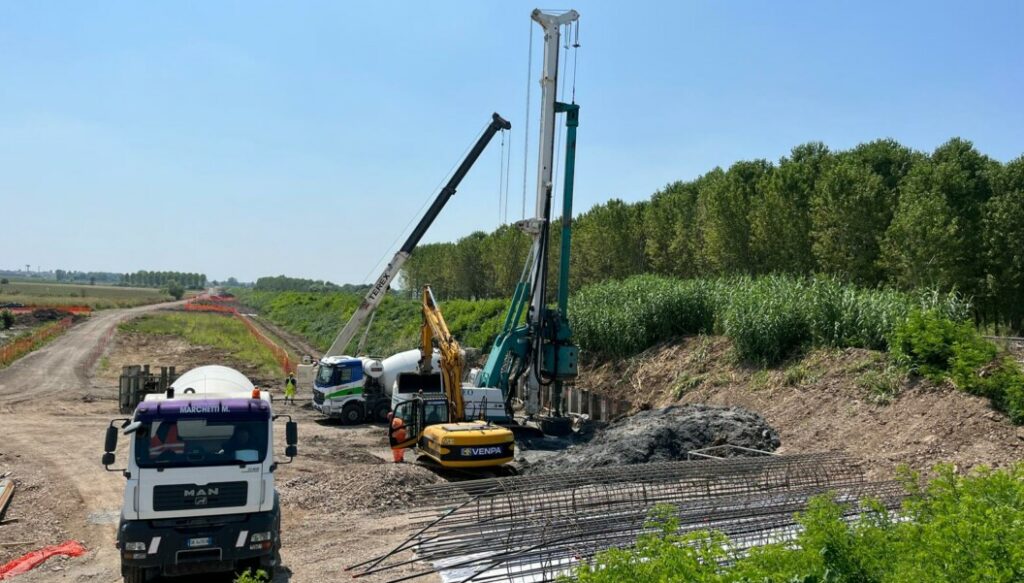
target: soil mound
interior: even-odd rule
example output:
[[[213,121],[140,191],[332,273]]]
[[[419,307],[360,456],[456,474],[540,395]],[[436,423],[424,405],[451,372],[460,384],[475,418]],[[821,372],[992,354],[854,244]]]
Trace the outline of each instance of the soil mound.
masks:
[[[711,446],[731,445],[773,452],[780,444],[779,434],[759,414],[737,407],[719,407],[695,404],[648,410],[613,423],[587,443],[571,447],[563,452],[539,461],[524,470],[528,473],[666,461],[686,459],[687,452]]]

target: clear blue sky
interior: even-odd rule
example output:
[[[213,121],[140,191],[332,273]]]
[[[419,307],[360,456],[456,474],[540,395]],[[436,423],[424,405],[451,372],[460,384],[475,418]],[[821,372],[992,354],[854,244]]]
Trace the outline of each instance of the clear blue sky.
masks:
[[[199,271],[218,278],[284,274],[361,283],[495,110],[514,122],[510,219],[519,219],[530,2],[20,2],[0,2],[0,257],[0,268],[30,264],[51,268],[122,271],[141,269]],[[1004,162],[1024,153],[1024,1],[815,2],[703,0],[654,2],[578,2],[581,19],[577,100],[581,105],[577,183],[577,211],[611,198],[642,200],[661,186],[740,159],[779,158],[796,144],[818,139],[837,149],[884,136],[927,151],[954,135],[973,140],[980,150]],[[497,141],[480,161],[425,241],[449,240],[498,225],[499,151]]]

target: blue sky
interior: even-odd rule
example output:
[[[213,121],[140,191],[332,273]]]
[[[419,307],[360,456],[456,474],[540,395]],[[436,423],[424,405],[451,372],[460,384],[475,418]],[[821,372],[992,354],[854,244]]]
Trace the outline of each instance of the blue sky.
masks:
[[[6,2],[0,2],[0,217],[0,268],[24,265],[86,270],[133,271],[137,269],[201,271],[216,279],[281,274],[356,283],[365,280],[425,200],[496,110],[513,122],[510,221],[520,213],[530,3],[518,2],[96,2]],[[576,207],[579,212],[608,199],[642,200],[664,184],[745,158],[779,159],[795,144],[818,139],[837,149],[884,136],[927,151],[954,135],[973,140],[981,151],[1005,162],[1024,153],[1024,2],[914,1],[809,2],[704,0],[663,2],[579,2],[573,6],[582,14],[576,97],[581,106]],[[499,224],[500,142],[493,143],[424,241],[449,240]],[[539,35],[535,35],[534,65],[539,64]],[[536,134],[536,107],[529,125]]]

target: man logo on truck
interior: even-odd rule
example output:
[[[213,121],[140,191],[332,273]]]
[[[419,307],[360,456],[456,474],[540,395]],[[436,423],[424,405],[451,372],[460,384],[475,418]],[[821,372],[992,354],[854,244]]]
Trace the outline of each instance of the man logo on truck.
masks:
[[[184,497],[209,496],[215,496],[219,494],[219,488],[209,488],[203,489],[201,488],[197,490],[195,489],[188,489],[184,490]]]

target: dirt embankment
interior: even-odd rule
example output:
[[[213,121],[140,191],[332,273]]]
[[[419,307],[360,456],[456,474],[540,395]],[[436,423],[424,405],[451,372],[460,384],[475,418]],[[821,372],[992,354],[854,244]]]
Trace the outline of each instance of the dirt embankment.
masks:
[[[857,349],[817,350],[777,368],[764,370],[735,362],[728,340],[717,337],[693,337],[655,347],[632,359],[583,367],[578,387],[593,388],[631,401],[639,408],[661,407],[673,404],[692,403],[740,407],[759,412],[781,435],[780,453],[839,450],[864,461],[870,478],[891,477],[900,463],[925,472],[938,463],[952,463],[964,470],[980,465],[1001,468],[1024,459],[1024,429],[1015,427],[1004,415],[992,409],[987,399],[972,396],[951,388],[904,378],[887,363],[883,353]]]

